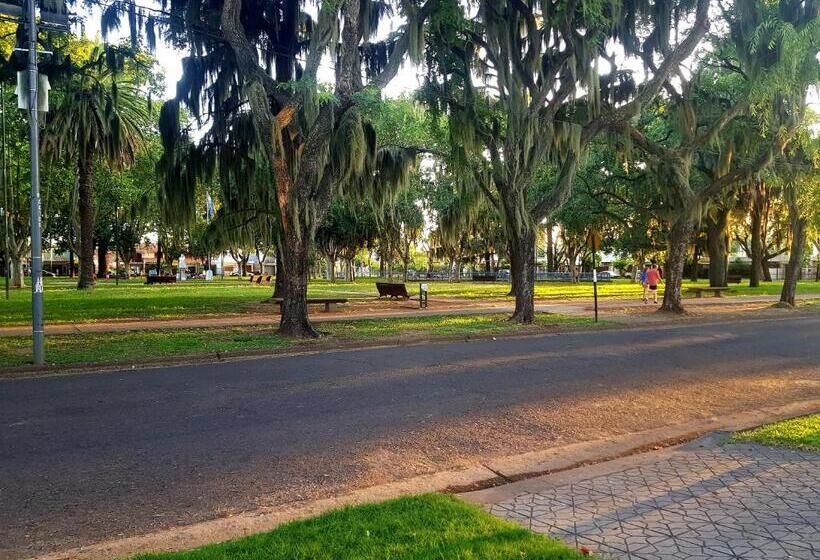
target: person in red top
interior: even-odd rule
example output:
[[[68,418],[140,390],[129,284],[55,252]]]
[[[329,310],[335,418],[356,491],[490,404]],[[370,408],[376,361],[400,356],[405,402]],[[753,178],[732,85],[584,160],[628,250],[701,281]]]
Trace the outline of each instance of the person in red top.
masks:
[[[658,304],[657,290],[658,292],[658,285],[662,278],[660,271],[656,262],[652,264],[651,268],[646,273],[646,283],[650,292],[652,295],[654,304]]]

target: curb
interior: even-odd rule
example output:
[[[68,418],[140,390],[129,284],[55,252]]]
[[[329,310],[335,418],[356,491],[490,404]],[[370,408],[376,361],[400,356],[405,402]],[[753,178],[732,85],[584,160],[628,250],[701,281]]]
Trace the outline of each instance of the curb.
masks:
[[[29,560],[100,560],[121,557],[143,552],[177,551],[237,538],[272,529],[285,522],[317,515],[333,508],[387,499],[403,495],[430,492],[468,493],[461,496],[469,501],[481,504],[491,503],[521,492],[522,485],[536,483],[545,477],[589,465],[595,465],[644,452],[668,447],[690,441],[707,433],[719,430],[735,431],[820,410],[820,398],[777,407],[767,407],[719,418],[713,417],[605,439],[579,443],[488,460],[482,464],[455,471],[444,471],[362,489],[346,494],[304,503],[293,503],[274,508],[266,508],[186,526],[172,528],[154,533],[114,540],[34,557]]]

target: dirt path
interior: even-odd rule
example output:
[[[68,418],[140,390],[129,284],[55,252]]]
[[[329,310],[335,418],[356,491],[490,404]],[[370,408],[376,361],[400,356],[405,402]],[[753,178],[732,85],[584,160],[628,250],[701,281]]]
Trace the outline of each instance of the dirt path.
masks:
[[[336,312],[324,313],[317,306],[311,320],[317,322],[341,321],[356,319],[368,319],[449,314],[512,313],[513,307],[509,300],[480,300],[449,298],[430,299],[430,306],[426,309],[419,309],[416,301],[362,300],[352,300],[348,305],[340,306]],[[46,334],[76,334],[143,330],[190,329],[244,326],[278,326],[279,314],[260,313],[196,317],[181,319],[124,320],[46,324]],[[687,299],[686,305],[691,317],[760,310],[779,300],[778,296],[737,296],[728,298]],[[599,302],[599,316],[630,324],[667,321],[668,317],[653,313],[657,307],[633,300],[604,299]],[[541,300],[536,302],[537,311],[575,315],[590,316],[594,310],[592,300]],[[0,336],[28,336],[31,332],[29,325],[0,327]],[[820,299],[820,295],[808,294],[797,297],[802,301]]]

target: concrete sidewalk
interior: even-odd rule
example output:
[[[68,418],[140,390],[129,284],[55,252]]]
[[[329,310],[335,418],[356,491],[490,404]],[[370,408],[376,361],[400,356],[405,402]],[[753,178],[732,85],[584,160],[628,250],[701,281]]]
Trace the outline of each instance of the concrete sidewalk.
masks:
[[[484,504],[494,515],[518,522],[534,531],[547,534],[603,557],[641,560],[672,559],[806,559],[820,559],[820,453],[743,444],[727,443],[728,435],[715,434],[676,448],[637,456],[469,494],[466,499]]]
[[[279,315],[275,313],[267,314],[258,313],[177,319],[127,320],[46,324],[47,334],[75,334],[145,330],[217,328],[222,327],[278,327]],[[341,312],[311,314],[311,320],[317,323],[348,320],[447,315],[471,315],[493,313],[512,313],[514,307],[512,303],[496,302],[485,304],[453,298],[431,300],[428,309],[419,309],[414,301],[396,302],[393,308],[385,311],[357,310],[353,307]],[[599,312],[603,319],[606,313],[633,309],[646,310],[642,314],[629,317],[630,322],[642,323],[660,321],[665,318],[652,315],[657,306],[632,299],[601,299],[599,303]],[[687,308],[710,308],[743,304],[778,302],[780,296],[756,295],[715,298],[687,299],[685,304]],[[555,301],[543,300],[536,302],[536,310],[540,312],[558,313],[589,316],[593,310],[593,301],[585,299]],[[0,327],[0,336],[27,336],[31,334],[31,326]],[[797,300],[804,301],[820,298],[820,294],[803,294],[797,296]]]

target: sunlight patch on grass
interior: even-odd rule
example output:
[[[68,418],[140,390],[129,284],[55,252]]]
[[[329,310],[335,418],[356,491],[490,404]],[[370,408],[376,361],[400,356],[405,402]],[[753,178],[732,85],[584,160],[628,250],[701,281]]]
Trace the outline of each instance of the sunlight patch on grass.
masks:
[[[179,318],[196,318],[229,314],[244,315],[267,313],[271,309],[261,301],[271,296],[272,286],[251,284],[245,279],[228,279],[209,282],[194,280],[179,284],[146,286],[143,279],[121,281],[117,287],[113,280],[101,280],[93,291],[77,291],[74,282],[64,279],[47,278],[44,299],[46,324],[66,322],[89,322],[105,320]],[[443,281],[428,281],[430,300],[455,298],[477,301],[482,299],[512,301],[508,296],[509,284],[505,282],[481,283],[466,280],[458,283]],[[342,297],[350,299],[376,299],[375,279],[361,279],[354,282],[331,283],[321,280],[310,281],[308,297]],[[31,292],[29,288],[12,291],[10,300],[0,303],[0,326],[23,325],[30,323]],[[591,283],[538,282],[534,288],[537,300],[592,299]],[[624,278],[598,285],[601,299],[614,298],[639,300],[641,293],[641,286]],[[783,282],[772,282],[753,289],[745,285],[732,285],[730,295],[778,295]],[[820,293],[820,282],[802,281],[798,283],[797,293]],[[408,291],[415,296],[418,292],[418,282],[407,282]],[[686,280],[684,288],[694,285]],[[707,281],[701,280],[697,285],[705,285]]]
[[[766,425],[750,430],[739,432],[733,435],[732,442],[748,442],[808,450],[820,451],[820,413],[791,419]]]
[[[419,317],[368,319],[317,323],[316,327],[329,336],[318,340],[299,341],[280,336],[274,326],[257,326],[218,328],[148,330],[54,335],[46,336],[46,357],[49,364],[64,364],[136,362],[157,358],[212,356],[218,354],[263,352],[289,347],[295,344],[312,345],[320,344],[330,349],[336,344],[357,340],[378,340],[403,335],[407,337],[416,336],[433,339],[443,337],[516,333],[524,334],[542,332],[549,327],[594,325],[591,318],[539,313],[532,325],[521,325],[509,322],[504,314],[462,315],[434,315]],[[31,342],[29,336],[0,337],[0,367],[12,367],[28,364],[31,360]],[[599,327],[613,323],[602,321]]]

